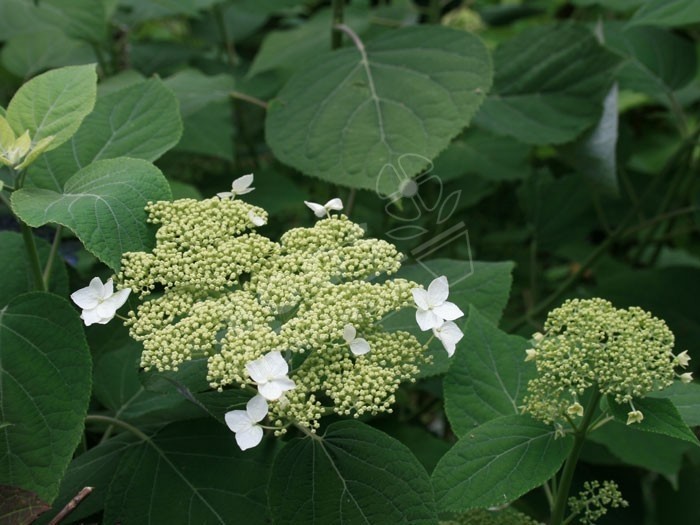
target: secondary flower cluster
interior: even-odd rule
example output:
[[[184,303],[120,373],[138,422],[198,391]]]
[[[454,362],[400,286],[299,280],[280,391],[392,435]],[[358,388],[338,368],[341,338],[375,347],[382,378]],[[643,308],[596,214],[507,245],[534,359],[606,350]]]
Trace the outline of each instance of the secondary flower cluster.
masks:
[[[568,503],[573,515],[578,515],[577,521],[583,525],[593,525],[602,517],[607,514],[608,508],[628,507],[629,503],[623,498],[617,484],[612,481],[604,481],[602,484],[596,480],[591,482],[584,482],[584,490],[579,492],[578,496],[569,498]]]
[[[593,387],[616,403],[629,405],[628,424],[641,421],[644,415],[634,407],[633,400],[670,385],[676,376],[685,382],[692,380],[691,373],[679,375],[673,370],[677,366],[686,367],[689,360],[687,352],[673,355],[674,336],[665,323],[640,308],[618,309],[606,300],[596,298],[584,300],[568,300],[560,307],[550,312],[545,324],[545,332],[534,336],[535,347],[526,351],[526,361],[535,361],[538,376],[528,382],[528,394],[524,400],[524,411],[545,422],[557,424],[567,418],[583,417],[584,410],[579,400],[585,391]]]
[[[453,321],[464,314],[456,305],[447,301],[449,290],[446,277],[436,278],[426,290],[412,281],[390,277],[400,269],[401,254],[389,242],[364,238],[363,229],[343,215],[330,215],[343,208],[340,199],[332,199],[324,205],[305,202],[319,219],[312,228],[290,228],[277,243],[255,231],[267,222],[266,211],[235,198],[252,191],[253,175],[236,178],[230,191],[202,201],[190,199],[151,203],[146,208],[151,223],[159,225],[152,253],[135,252],[123,254],[122,269],[116,280],[122,289],[115,295],[96,288],[99,280],[74,294],[74,300],[83,308],[97,309],[83,312],[86,324],[111,320],[131,290],[140,302],[128,315],[129,334],[143,344],[142,367],[173,371],[186,360],[206,359],[210,387],[220,390],[233,386],[256,392],[244,410],[232,410],[224,416],[242,450],[259,444],[265,427],[282,434],[291,423],[314,433],[323,414],[359,415],[390,411],[399,383],[414,380],[420,365],[427,361],[426,346],[407,331],[388,331],[380,323],[388,314],[416,304],[416,318],[422,330],[432,330],[451,356],[462,334]],[[267,416],[271,427],[260,425]]]

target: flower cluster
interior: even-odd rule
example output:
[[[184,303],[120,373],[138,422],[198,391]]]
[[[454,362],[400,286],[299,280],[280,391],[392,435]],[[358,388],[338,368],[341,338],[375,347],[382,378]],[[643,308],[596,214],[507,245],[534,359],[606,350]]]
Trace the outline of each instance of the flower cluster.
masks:
[[[596,480],[591,482],[584,482],[584,490],[580,492],[578,496],[569,498],[568,502],[573,515],[581,515],[576,519],[583,525],[594,525],[596,521],[607,513],[608,508],[627,507],[629,504],[622,496],[617,484],[612,481],[604,481],[602,484]]]
[[[533,337],[534,347],[526,351],[526,361],[535,361],[538,376],[528,382],[528,393],[524,400],[524,411],[545,422],[557,424],[566,418],[583,417],[584,409],[579,400],[586,390],[594,388],[617,403],[630,405],[628,424],[642,420],[643,414],[634,407],[633,400],[669,386],[676,376],[687,382],[691,374],[677,375],[673,368],[677,366],[686,367],[689,359],[686,352],[673,356],[674,336],[665,323],[640,308],[618,309],[606,300],[595,298],[584,300],[568,300],[560,307],[550,312],[546,321],[544,334],[537,334]]]
[[[259,444],[265,427],[282,435],[290,424],[315,432],[323,415],[331,413],[355,416],[391,411],[399,384],[415,379],[420,365],[428,361],[425,344],[407,331],[388,331],[380,323],[387,315],[415,304],[421,330],[432,330],[451,356],[462,334],[453,321],[464,314],[456,305],[447,301],[449,289],[446,277],[435,279],[426,290],[414,282],[392,276],[400,269],[402,256],[390,242],[364,238],[363,229],[341,214],[330,214],[343,208],[340,199],[332,199],[324,205],[305,202],[319,219],[312,228],[290,228],[277,243],[255,231],[267,222],[266,212],[237,198],[253,190],[253,174],[234,180],[231,190],[201,201],[190,199],[147,204],[148,221],[158,226],[155,246],[151,253],[135,252],[123,254],[121,273],[115,278],[121,290],[114,295],[111,280],[105,286],[98,280],[72,296],[82,309],[86,324],[109,322],[131,291],[137,300],[126,322],[132,337],[143,344],[141,364],[145,369],[174,370],[192,358],[207,360],[207,380],[214,389],[234,387],[256,392],[244,410],[232,410],[224,416],[242,450]],[[270,427],[261,425],[267,417]]]

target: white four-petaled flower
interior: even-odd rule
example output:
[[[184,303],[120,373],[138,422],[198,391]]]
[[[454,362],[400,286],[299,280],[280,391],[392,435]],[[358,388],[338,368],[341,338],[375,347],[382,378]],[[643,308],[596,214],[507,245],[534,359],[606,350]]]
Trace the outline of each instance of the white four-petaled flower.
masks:
[[[279,351],[274,351],[246,364],[246,369],[250,377],[258,385],[258,391],[265,399],[273,401],[279,399],[285,391],[292,390],[297,385],[287,376],[289,369],[288,364]]]
[[[99,277],[95,277],[90,282],[89,286],[78,290],[71,294],[71,298],[82,310],[81,317],[87,327],[94,323],[101,324],[105,324],[114,318],[118,309],[126,302],[131,290],[127,288],[118,291],[114,294],[112,278],[103,284]]]
[[[325,216],[330,216],[330,211],[332,210],[339,211],[343,209],[343,204],[340,198],[333,198],[323,205],[316,203],[308,201],[304,201],[305,205],[311,209],[317,217],[321,218]]]
[[[356,330],[354,326],[350,324],[346,324],[343,331],[343,337],[350,347],[352,353],[357,356],[364,355],[370,351],[369,343],[363,338],[356,337]]]
[[[254,190],[254,188],[249,186],[253,183],[254,175],[252,174],[248,174],[238,178],[233,181],[232,186],[230,192],[220,192],[216,195],[222,199],[234,199],[238,195],[242,195],[250,192]]]
[[[440,276],[432,281],[429,286],[427,291],[421,288],[415,288],[411,290],[417,307],[416,316],[416,320],[421,330],[425,331],[431,329],[439,328],[446,321],[453,321],[463,316],[463,312],[454,303],[446,301],[449,295],[449,286],[446,276]]]
[[[449,357],[451,357],[454,353],[456,348],[456,344],[463,338],[463,333],[455,323],[451,321],[447,321],[437,328],[433,328],[433,333],[442,343]]]
[[[266,400],[260,395],[256,395],[247,402],[246,410],[236,410],[227,412],[224,417],[227,425],[235,434],[235,439],[241,450],[245,450],[257,446],[263,438],[263,429],[257,424],[265,418],[268,412],[268,405]]]
[[[256,226],[261,227],[259,226],[264,226],[267,222],[267,221],[264,217],[256,215],[253,210],[249,210],[248,215],[249,220]]]

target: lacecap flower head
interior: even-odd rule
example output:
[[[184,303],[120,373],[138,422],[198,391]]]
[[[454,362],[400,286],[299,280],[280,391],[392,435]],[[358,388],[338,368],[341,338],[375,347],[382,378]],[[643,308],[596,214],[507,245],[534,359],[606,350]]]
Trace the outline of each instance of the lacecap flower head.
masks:
[[[332,200],[323,205],[324,215],[310,228],[292,228],[276,242],[256,232],[256,228],[267,221],[266,211],[235,197],[249,191],[252,178],[234,184],[231,192],[201,201],[190,199],[151,203],[146,207],[150,222],[158,226],[155,248],[150,253],[132,252],[124,255],[118,282],[138,296],[139,304],[129,315],[130,336],[143,343],[142,367],[173,371],[189,359],[206,359],[210,387],[220,390],[231,387],[254,389],[267,404],[268,419],[279,435],[291,423],[315,431],[323,414],[332,413],[356,416],[390,411],[398,385],[415,379],[420,365],[428,361],[425,345],[408,332],[386,330],[380,322],[386,315],[413,305],[413,291],[419,284],[395,277],[403,257],[390,242],[365,238],[363,229],[341,214],[330,216],[329,211],[343,205]],[[245,431],[255,438],[260,410],[233,417]],[[454,335],[442,338],[454,342]]]

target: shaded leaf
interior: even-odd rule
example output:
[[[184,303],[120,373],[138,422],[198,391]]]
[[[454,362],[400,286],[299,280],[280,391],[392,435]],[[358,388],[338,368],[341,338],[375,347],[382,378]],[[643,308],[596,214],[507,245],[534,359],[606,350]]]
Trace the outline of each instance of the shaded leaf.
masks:
[[[6,485],[0,485],[0,523],[7,525],[22,525],[31,524],[40,515],[50,509],[50,506],[45,503],[34,493],[20,488]]]
[[[683,421],[678,411],[669,399],[648,398],[634,399],[635,408],[643,413],[644,418],[641,422],[628,425],[636,430],[661,434],[695,444],[700,445],[695,435]],[[608,399],[608,404],[613,415],[618,421],[626,423],[627,419],[627,412],[631,409],[626,405],[621,405],[614,402],[614,400]]]
[[[297,439],[287,444],[277,455],[270,480],[269,497],[272,516],[275,523],[319,525],[331,523],[341,525],[353,523],[378,524],[392,523],[435,524],[437,519],[432,491],[427,473],[410,451],[400,443],[382,432],[356,421],[342,421],[330,425],[323,437]]]
[[[700,426],[700,384],[694,383],[684,384],[676,380],[673,385],[660,391],[649,394],[649,397],[669,399],[673,404],[686,424],[691,427]]]
[[[75,309],[65,300],[52,294],[36,292],[17,296],[0,310],[0,412],[2,419],[0,426],[0,483],[21,487],[36,493],[42,500],[51,503],[58,493],[59,483],[81,437],[91,388],[90,373],[90,357],[81,322]]]
[[[398,188],[386,178],[376,179],[387,166],[399,165],[399,159],[410,157],[403,167],[408,177],[415,175],[467,125],[490,86],[492,70],[488,53],[479,39],[467,33],[435,26],[401,28],[383,35],[361,48],[347,48],[319,55],[312,65],[296,73],[280,92],[268,109],[266,123],[267,140],[276,157],[306,174],[350,187],[376,189],[389,194]]]
[[[637,11],[631,20],[629,24],[640,25],[654,25],[671,27],[684,26],[700,22],[700,4],[695,0],[649,0]]]

